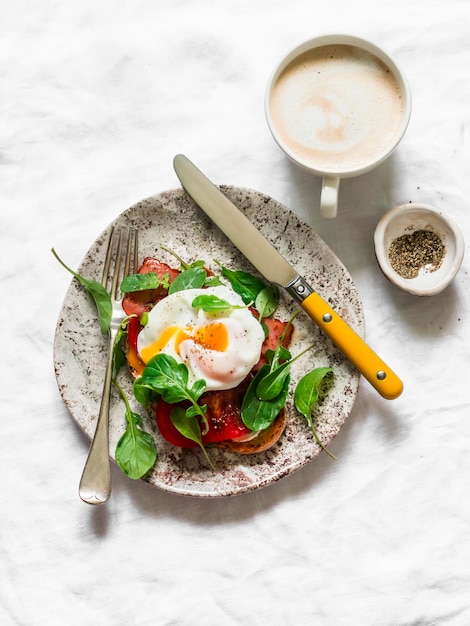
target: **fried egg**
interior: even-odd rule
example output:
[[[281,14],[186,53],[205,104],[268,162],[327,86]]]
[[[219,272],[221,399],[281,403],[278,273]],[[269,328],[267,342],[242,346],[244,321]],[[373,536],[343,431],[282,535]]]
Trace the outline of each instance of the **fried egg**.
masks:
[[[138,336],[138,353],[143,362],[148,363],[158,352],[172,356],[179,363],[184,363],[188,369],[188,381],[191,386],[195,380],[203,379],[206,383],[206,390],[217,390],[230,389],[240,384],[259,360],[262,346],[265,336],[262,326],[236,293],[227,286],[218,286],[205,289],[190,289],[179,291],[160,300],[149,313],[147,323]],[[206,312],[199,308],[192,307],[193,299],[200,295],[213,295],[230,303],[243,307],[222,312]]]

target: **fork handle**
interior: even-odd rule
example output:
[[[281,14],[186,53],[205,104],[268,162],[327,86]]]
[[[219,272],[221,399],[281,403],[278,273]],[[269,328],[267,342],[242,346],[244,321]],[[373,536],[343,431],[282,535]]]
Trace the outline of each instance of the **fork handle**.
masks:
[[[116,332],[110,330],[108,336],[108,356],[101,403],[96,427],[92,442],[79,485],[79,496],[85,502],[91,504],[103,504],[109,499],[111,492],[111,478],[109,454],[109,414],[113,359],[113,348]]]

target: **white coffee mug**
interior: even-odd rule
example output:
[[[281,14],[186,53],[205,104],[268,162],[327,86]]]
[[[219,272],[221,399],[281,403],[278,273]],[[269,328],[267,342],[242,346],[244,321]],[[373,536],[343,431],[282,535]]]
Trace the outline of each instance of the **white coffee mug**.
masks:
[[[274,70],[268,83],[265,96],[265,112],[268,125],[277,144],[294,163],[323,178],[320,204],[322,215],[333,219],[337,214],[340,179],[355,176],[368,172],[385,160],[394,150],[405,133],[411,115],[411,93],[407,79],[403,72],[385,52],[370,42],[354,36],[337,34],[318,37],[301,44],[284,57]]]

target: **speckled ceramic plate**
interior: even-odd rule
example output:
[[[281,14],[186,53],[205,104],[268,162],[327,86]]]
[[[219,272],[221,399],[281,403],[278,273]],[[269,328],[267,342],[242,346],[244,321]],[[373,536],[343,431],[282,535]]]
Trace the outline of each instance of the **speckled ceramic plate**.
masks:
[[[183,495],[216,497],[239,494],[263,487],[293,472],[314,459],[321,451],[303,417],[297,414],[292,403],[293,387],[303,374],[317,366],[332,366],[336,382],[314,413],[318,435],[327,446],[337,434],[352,410],[359,382],[359,374],[302,311],[296,319],[291,351],[294,355],[313,343],[315,347],[295,363],[292,369],[291,392],[287,402],[288,422],[285,432],[277,444],[266,452],[254,455],[240,455],[219,449],[209,449],[216,471],[210,468],[199,449],[184,450],[166,443],[156,430],[152,416],[135,403],[134,408],[143,415],[144,429],[154,435],[158,452],[157,464],[145,480],[158,488]],[[222,190],[297,269],[362,337],[364,329],[362,305],[350,275],[327,245],[293,213],[268,196],[243,188],[221,186]],[[216,270],[215,259],[230,267],[256,273],[254,269],[223,234],[217,229],[182,189],[175,189],[143,200],[122,213],[112,225],[137,227],[140,232],[140,256],[155,256],[173,265],[176,260],[160,248],[161,243],[189,262],[201,258]],[[90,439],[94,433],[101,395],[106,353],[106,339],[101,335],[93,302],[87,293],[73,280],[67,292],[57,325],[54,349],[55,371],[60,392],[73,417]],[[109,228],[92,245],[78,269],[83,276],[100,280]],[[112,458],[118,440],[125,428],[124,408],[121,400],[113,392],[110,415],[110,454]],[[278,316],[288,320],[298,306],[283,292]],[[122,382],[131,397],[132,383],[130,375],[123,371]]]

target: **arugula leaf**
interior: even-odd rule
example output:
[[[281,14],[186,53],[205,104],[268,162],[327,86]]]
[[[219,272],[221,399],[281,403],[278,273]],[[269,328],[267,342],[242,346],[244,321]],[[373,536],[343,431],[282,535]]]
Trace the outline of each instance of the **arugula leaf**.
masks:
[[[178,260],[180,264],[180,270],[184,271],[195,268],[205,268],[206,264],[205,260],[196,260],[191,263],[185,262],[177,253],[170,249],[165,246],[161,245],[160,247],[168,252]],[[206,273],[205,281],[203,286],[220,286],[224,284],[217,275],[207,276]]]
[[[260,291],[266,287],[265,283],[263,281],[249,273],[239,270],[234,271],[224,266],[220,262],[215,261],[221,269],[223,274],[229,281],[234,291],[240,295],[245,304],[249,305],[256,301],[256,299]]]
[[[310,415],[318,399],[321,387],[324,382],[325,377],[333,373],[332,369],[328,367],[319,367],[309,372],[300,379],[297,385],[294,395],[294,400],[297,410],[305,416]]]
[[[116,461],[121,470],[131,478],[136,479],[140,478],[146,474],[156,462],[157,454],[155,443],[153,437],[141,429],[142,419],[140,415],[132,411],[125,393],[116,379],[122,367],[127,361],[122,345],[130,317],[124,320],[119,329],[113,347],[113,364],[112,369],[113,383],[125,404],[126,429],[117,444],[115,454]]]
[[[115,458],[118,465],[124,473],[133,479],[138,479],[142,477],[152,468],[156,461],[157,457],[155,442],[152,436],[141,429],[142,419],[140,415],[132,411],[124,391],[115,380],[114,383],[125,403],[126,407],[125,415],[127,424],[126,429],[116,445]]]
[[[154,272],[147,272],[149,273],[137,274],[133,274],[126,277],[122,282],[120,288],[121,292],[128,293],[163,287],[164,289],[168,290],[169,286],[169,273],[165,273],[161,278]]]
[[[241,417],[246,426],[252,430],[262,430],[268,427],[275,419],[285,404],[288,394],[290,378],[289,373],[285,378],[280,392],[276,397],[269,400],[260,400],[257,393],[257,388],[260,381],[269,371],[269,365],[264,365],[260,369],[250,383],[243,399],[241,409]]]
[[[219,276],[215,275],[211,275],[213,276],[206,276],[206,280],[205,281],[204,286],[207,287],[226,286],[225,285],[220,279]]]
[[[180,434],[202,446],[201,429],[198,421],[195,416],[187,416],[185,409],[183,407],[177,406],[172,409],[170,416],[171,421]]]
[[[313,370],[308,373],[299,380],[294,392],[294,404],[296,408],[305,418],[317,442],[328,455],[335,460],[338,458],[329,451],[320,440],[313,423],[312,411],[326,382],[330,378],[333,373],[332,369],[328,367],[321,367]]]
[[[111,320],[112,312],[112,302],[109,294],[103,286],[97,281],[86,279],[66,265],[60,258],[53,247],[51,251],[60,264],[76,278],[82,286],[86,288],[93,298],[98,311],[101,331],[103,335],[108,332]]]
[[[126,364],[127,360],[125,352],[122,346],[123,341],[127,334],[127,326],[129,322],[130,316],[123,320],[119,328],[114,342],[113,349],[113,354],[112,377],[114,381],[116,379],[122,367]]]
[[[194,396],[195,399],[199,399],[202,394],[206,391],[206,384],[205,380],[201,379],[194,381],[191,391]]]
[[[142,477],[152,468],[156,461],[157,457],[155,442],[151,435],[143,431],[137,426],[140,422],[136,419],[141,417],[136,413],[126,414],[128,426],[118,442],[115,453],[115,458],[117,463],[124,473],[133,479],[138,479]]]
[[[291,359],[291,354],[289,350],[282,345],[280,342],[275,350],[269,349],[265,351],[265,356],[272,369],[278,366],[280,361],[283,361]]]
[[[163,353],[159,353],[152,358],[145,368],[141,380],[141,385],[146,385],[153,390],[162,396],[164,400],[170,403],[174,403],[182,401],[187,398],[186,393],[188,378],[188,369],[183,363],[179,363],[172,357]]]
[[[152,358],[146,366],[139,383],[139,392],[142,396],[142,387],[145,387],[161,396],[168,404],[173,404],[189,400],[191,413],[199,415],[204,425],[204,430],[202,434],[206,434],[208,430],[208,424],[205,409],[197,404],[198,399],[204,392],[206,388],[206,384],[204,380],[199,380],[194,383],[192,387],[188,387],[188,367],[183,363],[179,363],[171,356],[163,353],[159,353]]]
[[[185,437],[195,442],[199,445],[212,469],[216,469],[215,468],[210,458],[202,441],[201,428],[196,416],[192,415],[188,415],[186,411],[181,407],[174,407],[170,414],[170,419],[177,430]]]
[[[224,313],[228,313],[233,310],[247,308],[243,305],[233,305],[215,295],[205,295],[200,295],[194,298],[191,305],[194,308],[199,308],[206,312]]]
[[[261,378],[256,388],[256,394],[260,400],[274,400],[283,389],[284,382],[290,371],[292,364],[314,346],[310,346],[293,358],[290,358],[279,365],[280,356],[286,352],[289,354],[279,343],[278,347],[274,353],[269,372]]]
[[[160,248],[166,251],[176,258],[179,261],[181,270],[187,270],[194,267],[204,267],[205,261],[201,260],[197,260],[190,264],[186,262],[174,251],[161,244]]]
[[[266,401],[275,399],[281,392],[283,388],[285,380],[289,375],[290,371],[291,361],[286,361],[274,370],[268,372],[265,376],[261,377],[256,387],[256,394],[259,400]]]
[[[279,289],[276,285],[268,285],[260,291],[256,297],[254,305],[259,314],[260,319],[264,317],[269,317],[274,313],[279,303],[280,294]]]
[[[148,408],[148,406],[152,397],[152,389],[147,386],[147,384],[142,384],[142,376],[134,380],[133,387],[133,392],[136,400],[146,408]]]
[[[169,295],[183,290],[190,289],[201,288],[204,286],[206,279],[206,273],[203,267],[197,266],[182,271],[172,282],[169,289]]]

